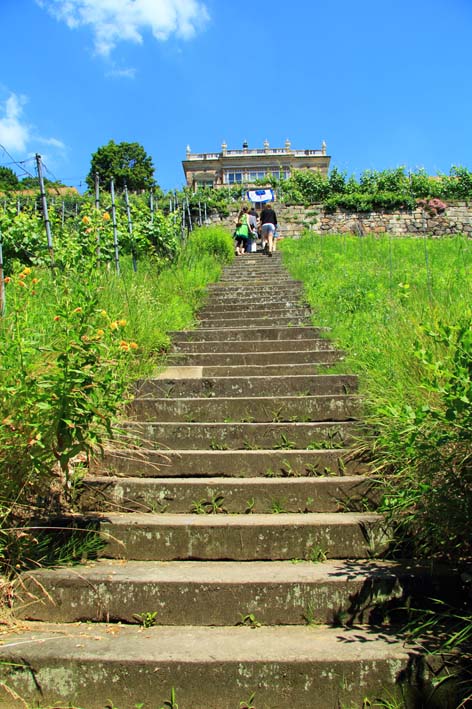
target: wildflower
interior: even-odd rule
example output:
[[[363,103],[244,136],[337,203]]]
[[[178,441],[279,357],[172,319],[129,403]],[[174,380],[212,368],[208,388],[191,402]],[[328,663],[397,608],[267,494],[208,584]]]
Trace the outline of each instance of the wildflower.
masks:
[[[109,326],[111,330],[116,330],[118,327],[118,323],[117,321],[114,321],[110,322]]]
[[[124,351],[128,351],[129,349],[129,343],[123,340],[120,343],[120,348]]]
[[[124,319],[120,319],[118,322],[118,325],[121,327],[125,327],[127,323],[128,322]]]
[[[109,213],[107,212],[105,212],[102,217],[104,221],[109,221],[110,219],[111,218]]]
[[[77,307],[71,312],[76,313],[81,313],[82,311],[82,307]]]
[[[88,224],[90,223],[90,218],[88,216],[84,216],[82,219],[82,223],[87,225]]]
[[[4,283],[9,283],[11,280],[12,279],[8,276],[7,275],[4,279]]]
[[[35,284],[39,283],[39,279],[37,278],[33,278],[32,280],[32,284],[33,284],[37,285]]]
[[[85,233],[88,234],[89,234],[94,230],[90,227],[86,229],[85,228]]]
[[[23,273],[26,275],[29,275],[31,273],[32,269],[30,267],[26,267],[23,269]]]
[[[20,280],[19,282],[18,280],[18,285],[22,286],[22,287],[26,288],[26,286],[24,282],[25,281]]]
[[[108,315],[106,310],[101,310],[100,315],[103,317],[107,317]]]
[[[57,316],[54,316],[54,321],[58,321],[60,320],[60,316],[59,315],[55,315]]]
[[[97,336],[101,337],[105,334],[103,329],[98,329],[97,332]]]
[[[18,275],[19,279],[24,279],[26,276],[27,275],[23,272],[22,272]]]
[[[136,342],[132,341],[133,342],[129,342],[129,348],[134,350],[138,349],[138,344]]]

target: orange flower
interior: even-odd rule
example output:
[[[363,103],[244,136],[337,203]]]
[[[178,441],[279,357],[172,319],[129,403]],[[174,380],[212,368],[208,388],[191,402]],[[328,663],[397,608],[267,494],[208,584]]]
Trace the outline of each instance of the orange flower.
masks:
[[[77,307],[71,312],[76,313],[81,313],[82,311],[82,307]]]
[[[124,319],[120,319],[118,322],[118,325],[121,327],[125,327],[127,323],[128,322]]]
[[[103,329],[98,329],[97,332],[97,336],[101,337],[105,334]]]
[[[54,316],[54,321],[58,321],[60,320],[60,316],[59,315],[55,315],[57,316]]]
[[[117,321],[114,321],[110,322],[109,326],[111,330],[116,330],[118,327],[118,323]]]
[[[129,343],[129,348],[134,350],[138,349],[138,344],[135,342],[133,341]]]
[[[18,285],[19,285],[26,288],[26,286],[24,282],[25,281],[20,280],[18,283]]]
[[[4,279],[4,283],[9,283],[11,280],[12,279],[8,276],[7,275]]]
[[[27,275],[23,272],[21,272],[18,277],[20,278],[18,279],[24,279],[26,276]]]
[[[120,343],[120,348],[125,351],[128,351],[129,349],[129,343],[125,341],[122,340]]]
[[[90,218],[88,216],[84,216],[82,219],[82,223],[85,224],[89,224],[90,222]]]
[[[107,212],[105,212],[102,217],[104,221],[109,221],[110,219],[111,218],[109,213]]]
[[[37,278],[33,278],[32,280],[32,284],[36,284],[39,283],[39,279]]]

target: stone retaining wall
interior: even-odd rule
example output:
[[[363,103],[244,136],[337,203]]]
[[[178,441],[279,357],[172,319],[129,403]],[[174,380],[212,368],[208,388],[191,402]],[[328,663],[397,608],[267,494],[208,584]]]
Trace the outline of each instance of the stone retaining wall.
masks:
[[[364,213],[355,213],[342,210],[331,213],[325,212],[322,205],[312,205],[308,207],[274,204],[280,226],[281,237],[298,237],[306,228],[318,234],[341,233],[365,234],[372,233],[389,233],[397,236],[425,234],[436,237],[460,233],[472,236],[472,206],[465,202],[457,202],[448,206],[442,214],[434,215],[419,207],[413,210],[384,211]],[[209,216],[209,222],[220,224],[233,231],[237,213],[236,209],[228,218],[215,213]]]

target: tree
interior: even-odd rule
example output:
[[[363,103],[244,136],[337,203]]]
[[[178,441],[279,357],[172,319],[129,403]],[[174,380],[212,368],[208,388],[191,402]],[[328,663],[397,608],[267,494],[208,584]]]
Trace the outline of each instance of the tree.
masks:
[[[87,186],[93,191],[95,182],[95,174],[98,173],[101,188],[109,191],[112,177],[117,190],[123,190],[126,183],[129,190],[136,192],[148,189],[155,186],[154,173],[154,168],[151,157],[147,155],[143,147],[138,142],[131,143],[123,142],[117,144],[111,139],[108,144],[100,147],[92,156],[90,171],[86,178]]]
[[[18,188],[19,179],[14,171],[7,167],[0,167],[0,191],[6,191],[19,189]]]

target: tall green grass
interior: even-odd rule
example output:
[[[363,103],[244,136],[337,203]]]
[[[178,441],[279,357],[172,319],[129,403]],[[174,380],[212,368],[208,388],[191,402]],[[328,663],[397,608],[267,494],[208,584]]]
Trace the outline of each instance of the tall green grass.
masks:
[[[133,380],[152,372],[163,363],[170,343],[169,331],[193,327],[197,310],[204,301],[207,284],[217,280],[224,265],[233,258],[232,235],[219,228],[203,229],[192,232],[175,260],[167,263],[152,258],[140,261],[135,274],[130,259],[122,258],[120,275],[106,265],[97,261],[93,250],[63,270],[24,266],[18,263],[6,280],[6,311],[0,322],[0,562],[12,566],[12,557],[28,554],[37,540],[25,530],[32,516],[43,517],[69,503],[76,469],[82,466],[113,436],[113,426],[129,397]]]
[[[284,260],[293,276],[304,281],[307,299],[315,310],[317,323],[332,328],[332,335],[347,354],[343,365],[359,375],[370,432],[359,445],[369,451],[374,470],[382,480],[385,491],[383,506],[396,529],[396,553],[459,561],[472,558],[472,542],[470,533],[472,506],[472,241],[460,236],[440,240],[375,236],[362,237],[306,235],[299,240],[285,240],[282,245]]]

